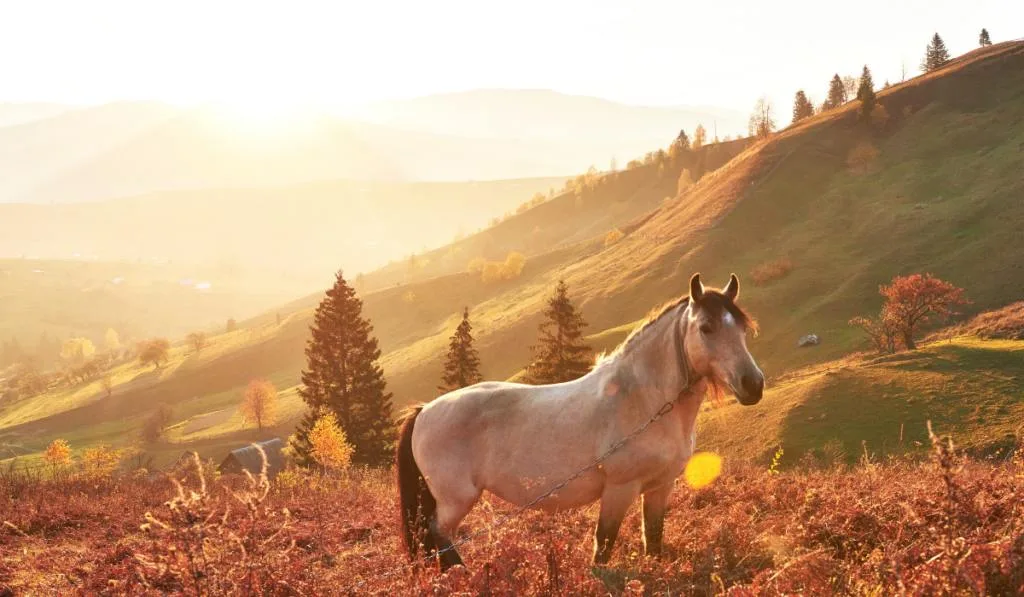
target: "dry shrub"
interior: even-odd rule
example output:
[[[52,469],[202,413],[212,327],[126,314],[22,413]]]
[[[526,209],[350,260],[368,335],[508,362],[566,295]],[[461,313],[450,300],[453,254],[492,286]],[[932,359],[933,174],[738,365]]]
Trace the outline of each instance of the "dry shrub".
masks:
[[[870,142],[864,141],[857,144],[849,153],[847,159],[847,164],[851,171],[860,174],[868,172],[871,166],[879,155],[879,151]]]
[[[212,594],[274,594],[294,592],[280,575],[296,544],[286,532],[291,521],[289,509],[270,508],[267,503],[270,486],[266,473],[266,455],[261,451],[263,466],[258,478],[246,472],[244,486],[235,491],[223,485],[217,493],[211,492],[198,457],[194,458],[193,465],[199,480],[198,487],[187,489],[175,479],[176,493],[157,514],[146,512],[140,530],[154,537],[149,549],[135,553],[137,578],[146,589],[199,595]]]
[[[890,115],[883,105],[877,104],[872,111],[870,116],[870,120],[872,128],[877,131],[881,131],[884,130],[890,118]]]
[[[469,261],[467,267],[467,271],[472,274],[477,274],[482,272],[484,268],[488,261],[482,257],[478,257]]]
[[[607,247],[612,245],[616,243],[624,237],[624,234],[617,228],[610,230],[605,236],[604,239],[604,246]]]
[[[462,536],[471,538],[460,549],[469,567],[441,574],[431,565],[411,566],[398,544],[393,470],[355,469],[343,478],[302,476],[285,491],[269,491],[263,477],[230,478],[212,483],[206,473],[192,472],[195,482],[121,478],[106,484],[0,477],[0,591],[6,583],[14,594],[405,595],[616,595],[644,590],[661,595],[830,595],[834,594],[971,595],[1019,595],[1024,589],[1024,457],[970,460],[937,439],[935,451],[924,463],[901,458],[861,466],[798,471],[726,461],[720,477],[702,489],[679,488],[672,494],[664,527],[666,558],[643,558],[639,507],[625,517],[609,568],[594,569],[590,562],[595,508],[553,513],[538,511],[512,515],[508,505],[485,497],[466,519]]]
[[[677,196],[681,195],[693,185],[694,183],[693,177],[688,169],[683,169],[677,181]]]
[[[1002,308],[978,314],[968,322],[949,327],[931,336],[931,339],[947,338],[959,335],[972,335],[988,339],[1001,339],[1024,340],[1024,301],[1018,301]]]
[[[57,439],[52,441],[43,453],[43,461],[55,472],[65,469],[72,464],[72,455],[70,445],[66,440],[61,439]]]
[[[122,452],[106,445],[101,445],[94,447],[85,449],[82,453],[81,461],[82,469],[82,474],[84,478],[94,480],[107,479],[118,469],[122,456]]]
[[[513,251],[508,254],[504,262],[486,262],[483,266],[481,273],[481,279],[484,283],[488,283],[515,279],[520,275],[525,265],[526,259],[521,253]]]
[[[785,277],[793,270],[793,262],[788,258],[784,257],[761,263],[751,270],[751,278],[756,286],[763,286]]]

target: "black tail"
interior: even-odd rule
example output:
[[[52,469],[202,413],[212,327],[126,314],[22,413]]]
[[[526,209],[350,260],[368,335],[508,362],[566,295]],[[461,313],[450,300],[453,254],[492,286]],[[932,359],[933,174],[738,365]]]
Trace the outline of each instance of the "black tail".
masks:
[[[435,498],[430,492],[412,452],[412,437],[415,421],[423,407],[416,407],[404,421],[400,433],[396,453],[397,482],[399,491],[402,530],[406,549],[411,560],[417,558],[421,544],[428,555],[436,552],[436,545],[430,529],[430,521],[435,515],[437,506]]]

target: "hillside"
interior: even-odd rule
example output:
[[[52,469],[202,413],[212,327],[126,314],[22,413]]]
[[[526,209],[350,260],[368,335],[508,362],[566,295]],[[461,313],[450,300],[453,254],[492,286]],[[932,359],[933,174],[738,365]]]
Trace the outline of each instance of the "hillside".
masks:
[[[444,347],[462,305],[470,307],[486,378],[499,379],[515,374],[528,360],[542,303],[558,279],[565,279],[589,324],[596,349],[612,347],[650,308],[685,291],[687,277],[699,270],[713,285],[723,283],[731,270],[742,276],[741,302],[761,321],[762,334],[751,342],[751,351],[774,380],[800,367],[833,361],[865,346],[864,340],[847,323],[850,317],[878,310],[877,286],[899,273],[928,271],[966,288],[972,313],[1018,301],[1024,282],[1024,245],[1016,241],[1023,218],[1024,118],[1024,43],[998,45],[970,53],[938,71],[879,92],[879,103],[889,115],[882,126],[868,127],[856,120],[856,101],[753,144],[672,200],[681,159],[655,156],[650,163],[609,176],[602,182],[619,198],[639,188],[651,199],[651,211],[617,224],[626,236],[607,247],[602,239],[609,226],[594,214],[583,216],[582,227],[594,231],[588,240],[570,236],[568,245],[548,242],[532,250],[521,234],[541,209],[568,210],[565,203],[550,202],[511,218],[487,233],[460,241],[477,243],[461,254],[500,257],[509,249],[528,251],[527,264],[519,278],[490,284],[452,264],[407,285],[374,284],[381,290],[365,293],[365,313],[373,322],[385,354],[383,366],[398,405],[433,398]],[[189,412],[229,409],[248,379],[262,374],[286,389],[297,383],[312,298],[291,304],[292,318],[264,339],[166,378],[160,385],[127,391],[108,406],[8,429],[26,439],[45,427],[52,434],[81,422],[142,415],[155,399],[189,402]],[[857,373],[846,388],[815,381],[805,388],[822,388],[824,398],[807,398],[808,407],[879,387],[868,373]],[[753,442],[750,456],[761,457],[771,442],[793,443],[792,455],[835,434],[825,428],[811,441],[794,440],[781,431]],[[782,257],[792,261],[791,273],[757,287],[748,273],[760,264]],[[995,376],[1016,376],[1017,345],[983,346],[982,353],[1009,351],[989,367]],[[974,431],[997,419],[1000,433],[1016,406],[1002,413],[993,401],[981,417],[962,421]],[[218,437],[195,444],[210,449],[252,436],[226,424]],[[877,157],[863,169],[848,165],[851,150],[864,142],[877,149]],[[773,412],[771,396],[747,416],[779,416],[796,408],[792,403]],[[819,347],[798,350],[795,340],[806,332],[816,332],[824,340]],[[890,374],[905,384],[907,395],[926,388],[897,368]],[[866,438],[872,450],[893,432],[880,424]],[[574,230],[577,223],[562,211],[546,225]],[[960,378],[963,399],[988,377]],[[952,421],[963,414],[941,405],[932,415]],[[1016,382],[992,390],[1003,402]],[[847,454],[858,439],[839,437]],[[978,365],[980,357],[967,355],[964,362]],[[978,434],[979,444],[999,439]],[[249,325],[267,326],[266,315]],[[618,190],[616,180],[632,181]]]

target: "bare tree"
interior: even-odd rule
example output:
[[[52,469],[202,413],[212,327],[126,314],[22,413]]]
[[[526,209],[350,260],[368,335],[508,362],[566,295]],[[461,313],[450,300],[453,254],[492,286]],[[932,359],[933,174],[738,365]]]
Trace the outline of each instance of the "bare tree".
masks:
[[[748,133],[752,136],[759,138],[766,138],[775,130],[776,124],[774,120],[773,107],[770,101],[765,95],[758,99],[748,125]]]

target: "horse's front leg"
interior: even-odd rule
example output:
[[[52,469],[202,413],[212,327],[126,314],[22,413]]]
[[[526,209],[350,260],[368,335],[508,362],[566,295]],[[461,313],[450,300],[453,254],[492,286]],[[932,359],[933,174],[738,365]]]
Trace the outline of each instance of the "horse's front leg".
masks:
[[[672,483],[669,482],[661,486],[644,492],[642,497],[643,509],[643,519],[644,551],[645,555],[657,557],[661,555],[664,519],[668,501],[672,490]]]
[[[606,486],[601,497],[600,514],[595,534],[595,547],[593,561],[595,565],[603,565],[608,562],[622,521],[628,509],[639,494],[640,488],[639,481],[623,484]]]

